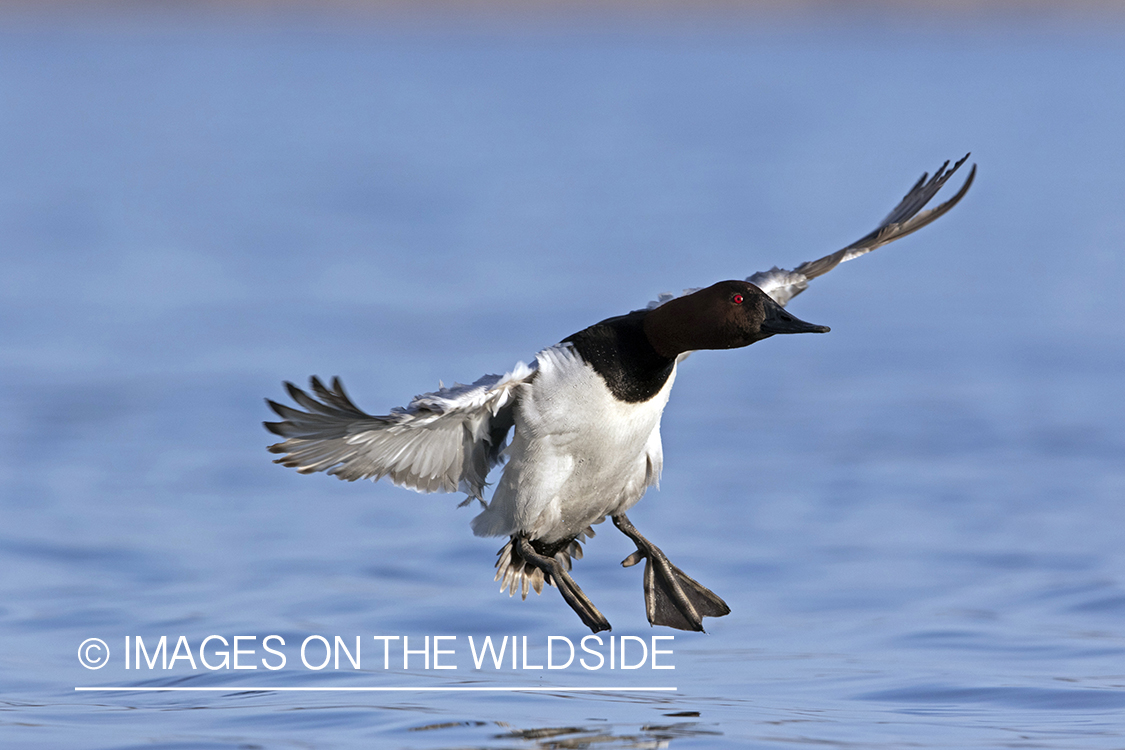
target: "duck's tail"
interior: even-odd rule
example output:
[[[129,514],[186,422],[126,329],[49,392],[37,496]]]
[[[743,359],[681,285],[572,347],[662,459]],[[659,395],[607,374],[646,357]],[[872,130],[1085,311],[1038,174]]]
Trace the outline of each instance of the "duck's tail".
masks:
[[[530,588],[537,594],[541,594],[544,583],[555,587],[555,582],[539,568],[533,566],[522,558],[515,543],[518,537],[513,536],[498,552],[495,580],[501,581],[501,592],[507,590],[510,597],[519,590],[525,601]],[[546,557],[553,557],[561,562],[568,572],[572,566],[572,559],[579,559],[583,557],[582,542],[595,536],[595,532],[590,526],[573,538],[551,543],[545,543],[539,540],[529,540],[530,545],[539,553]]]

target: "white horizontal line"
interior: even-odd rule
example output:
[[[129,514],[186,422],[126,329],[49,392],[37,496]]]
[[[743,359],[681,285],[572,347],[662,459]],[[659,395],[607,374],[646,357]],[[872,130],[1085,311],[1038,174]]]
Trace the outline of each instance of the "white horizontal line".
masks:
[[[677,691],[677,687],[554,687],[532,686],[475,687],[468,686],[456,687],[412,687],[406,686],[384,687],[245,687],[241,686],[219,687],[154,687],[150,686],[136,687],[111,686],[103,687],[81,687],[74,687],[75,691],[106,692],[223,692],[231,693],[248,692],[402,692],[406,691],[423,692],[635,692]]]

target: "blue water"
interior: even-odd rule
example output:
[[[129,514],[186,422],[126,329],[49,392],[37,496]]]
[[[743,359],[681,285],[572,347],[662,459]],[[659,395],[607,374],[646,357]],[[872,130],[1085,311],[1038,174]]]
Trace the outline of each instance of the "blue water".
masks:
[[[0,34],[0,742],[4,747],[169,748],[671,748],[715,747],[1120,748],[1125,746],[1125,302],[1125,185],[1125,28],[1111,24],[881,21],[841,17],[819,23],[476,25],[472,29],[279,18],[266,22],[173,18],[8,20]],[[642,305],[657,294],[805,261],[865,235],[923,171],[971,150],[981,172],[965,202],[931,228],[819,278],[789,309],[833,333],[771,340],[741,351],[694,354],[683,366],[664,420],[665,477],[630,516],[683,569],[725,598],[733,611],[698,636],[646,625],[639,568],[620,569],[629,541],[603,524],[574,575],[622,636],[674,635],[668,669],[473,667],[468,638],[527,636],[530,665],[543,665],[550,635],[580,643],[585,631],[554,590],[524,602],[496,593],[492,565],[501,540],[473,538],[457,498],[293,473],[270,463],[263,397],[282,397],[281,381],[339,374],[360,406],[379,414],[438,384],[501,371],[588,324]],[[125,666],[125,638],[198,647],[207,636],[247,636],[251,669]],[[304,668],[298,645],[311,635],[362,641],[362,668]],[[439,634],[454,671],[401,666],[398,640],[385,670],[378,635],[408,636],[411,650]],[[246,692],[247,687],[548,687],[542,692]],[[89,671],[75,657],[88,637],[106,641],[109,666]],[[79,692],[95,687],[223,687],[222,692]],[[263,637],[285,638],[286,667],[264,669]],[[571,687],[630,687],[626,692],[564,692]]]

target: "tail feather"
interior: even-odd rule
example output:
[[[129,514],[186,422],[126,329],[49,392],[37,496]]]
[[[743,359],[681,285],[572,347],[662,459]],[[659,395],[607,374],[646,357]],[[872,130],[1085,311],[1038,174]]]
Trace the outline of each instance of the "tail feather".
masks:
[[[501,592],[507,590],[510,597],[520,590],[522,600],[526,600],[529,590],[534,590],[536,594],[541,594],[544,583],[551,586],[556,585],[549,575],[542,570],[530,564],[521,557],[515,544],[517,537],[513,537],[497,552],[496,573],[494,580],[501,581]],[[534,540],[530,541],[531,545],[544,556],[553,557],[561,562],[567,571],[571,570],[573,560],[583,558],[582,542],[588,537],[593,537],[595,533],[592,528],[588,527],[572,539],[549,544]]]

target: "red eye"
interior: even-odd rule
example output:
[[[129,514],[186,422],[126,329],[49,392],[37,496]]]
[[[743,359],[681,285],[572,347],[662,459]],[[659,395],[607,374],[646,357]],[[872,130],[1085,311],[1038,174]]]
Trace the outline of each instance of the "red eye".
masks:
[[[731,300],[734,304],[738,305],[742,304],[743,300],[743,296],[740,294],[735,294]]]

